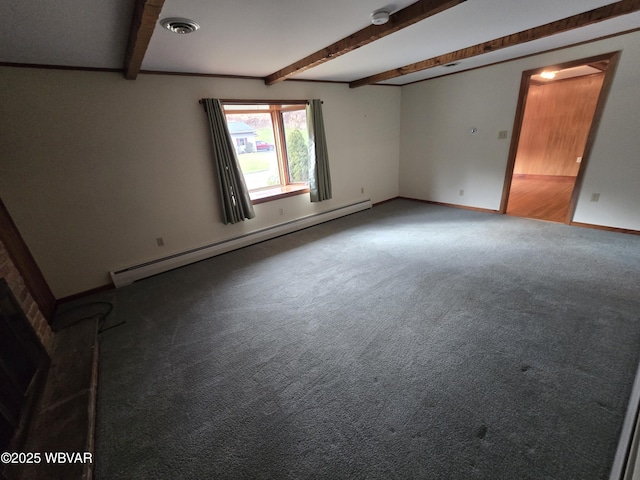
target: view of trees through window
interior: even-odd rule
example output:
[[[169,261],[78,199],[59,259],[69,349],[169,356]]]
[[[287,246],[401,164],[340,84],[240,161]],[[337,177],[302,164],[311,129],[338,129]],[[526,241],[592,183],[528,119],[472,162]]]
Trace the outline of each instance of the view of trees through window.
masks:
[[[251,191],[295,184],[308,184],[308,166],[309,162],[308,139],[305,105],[225,105],[224,106],[228,126],[248,188]]]

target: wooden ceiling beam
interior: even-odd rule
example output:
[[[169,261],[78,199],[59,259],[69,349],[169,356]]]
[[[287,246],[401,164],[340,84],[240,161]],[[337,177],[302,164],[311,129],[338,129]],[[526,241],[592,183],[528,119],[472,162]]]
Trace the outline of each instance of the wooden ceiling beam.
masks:
[[[274,73],[264,78],[265,85],[272,85],[294,75],[319,65],[400,30],[441,12],[465,2],[467,0],[420,0],[391,15],[389,21],[383,25],[370,25]]]
[[[125,78],[132,80],[136,79],[141,67],[145,54],[165,0],[136,0],[130,31],[127,49],[125,54],[124,73]]]
[[[640,10],[640,0],[621,0],[621,1],[543,25],[485,42],[408,65],[390,70],[351,82],[348,86],[355,88],[371,84],[455,62],[483,54],[543,38],[607,20]]]

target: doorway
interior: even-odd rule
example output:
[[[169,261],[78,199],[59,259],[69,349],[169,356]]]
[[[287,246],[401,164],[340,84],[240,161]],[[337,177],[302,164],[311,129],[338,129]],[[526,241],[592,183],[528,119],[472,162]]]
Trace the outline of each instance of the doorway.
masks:
[[[618,52],[523,72],[521,87],[503,193],[501,212],[511,215],[563,223],[571,223],[584,171],[607,93],[612,79],[613,67],[617,61]]]

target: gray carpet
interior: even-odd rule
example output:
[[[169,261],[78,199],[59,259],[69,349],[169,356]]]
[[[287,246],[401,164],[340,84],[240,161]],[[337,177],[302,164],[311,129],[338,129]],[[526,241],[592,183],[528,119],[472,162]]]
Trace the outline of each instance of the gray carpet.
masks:
[[[95,478],[99,479],[607,479],[640,354],[640,237],[398,200],[366,211],[150,278],[94,298],[114,302],[108,324],[127,322],[100,335],[101,345]]]

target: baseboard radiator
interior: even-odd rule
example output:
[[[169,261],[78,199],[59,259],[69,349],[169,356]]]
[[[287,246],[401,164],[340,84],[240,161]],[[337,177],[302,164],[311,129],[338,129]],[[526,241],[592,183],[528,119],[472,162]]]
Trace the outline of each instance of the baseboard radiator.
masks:
[[[138,280],[209,258],[218,255],[309,227],[368,209],[372,207],[371,199],[340,207],[324,212],[310,215],[262,229],[239,236],[147,262],[121,269],[109,271],[113,284],[117,287],[128,285]]]

